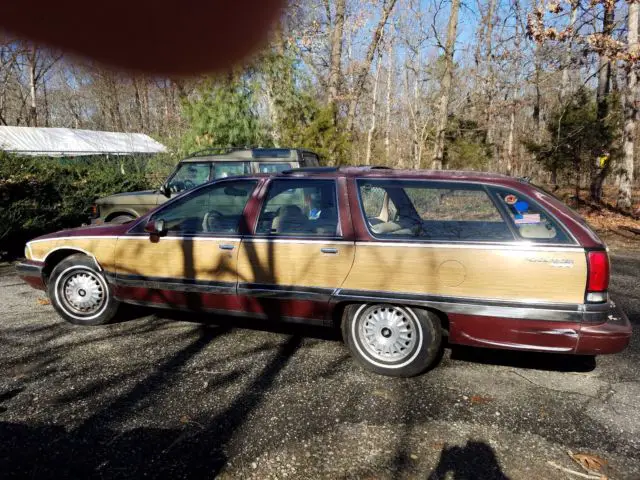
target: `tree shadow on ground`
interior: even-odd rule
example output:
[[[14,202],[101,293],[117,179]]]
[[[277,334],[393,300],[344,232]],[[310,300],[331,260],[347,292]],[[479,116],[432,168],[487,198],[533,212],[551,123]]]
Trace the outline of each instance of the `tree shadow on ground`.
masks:
[[[153,314],[160,319],[196,323],[204,325],[214,325],[229,328],[240,328],[282,334],[289,334],[303,337],[337,341],[341,341],[341,334],[338,328],[329,327],[306,323],[299,323],[277,320],[272,316],[267,319],[257,319],[243,316],[219,315],[159,309],[146,309],[146,315]]]
[[[145,476],[155,478],[213,478],[226,465],[228,444],[263,401],[277,378],[301,345],[300,337],[292,336],[282,343],[264,367],[254,375],[245,388],[235,395],[227,406],[216,410],[204,409],[200,418],[182,421],[182,427],[161,428],[141,426],[126,430],[118,425],[124,423],[137,425],[130,419],[179,376],[179,371],[217,337],[227,333],[228,328],[202,326],[190,343],[163,362],[150,374],[133,386],[101,406],[79,426],[68,431],[65,427],[0,421],[0,470],[5,478],[84,478],[88,477],[111,478],[136,478]],[[234,370],[212,382],[214,388],[223,388],[234,383],[242,372]],[[159,419],[153,425],[163,425],[167,419]],[[20,392],[12,391],[5,395],[7,398]]]
[[[428,477],[429,480],[465,480],[469,479],[478,480],[508,480],[508,478],[502,471],[493,448],[484,442],[478,441],[470,441],[462,447],[456,446],[444,446],[441,452],[438,464]]]

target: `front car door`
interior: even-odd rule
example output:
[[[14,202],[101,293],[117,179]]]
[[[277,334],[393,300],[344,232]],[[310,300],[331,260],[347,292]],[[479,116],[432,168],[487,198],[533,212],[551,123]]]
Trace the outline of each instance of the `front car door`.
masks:
[[[562,227],[534,203],[517,192],[472,183],[419,180],[383,180],[364,178],[353,181],[353,185],[361,210],[356,228],[368,241],[357,242],[355,263],[339,295],[352,299],[403,299],[417,302],[446,312],[451,323],[451,342],[486,346],[571,352],[576,347],[580,322],[579,304],[584,302],[586,275],[585,253]],[[568,310],[575,310],[576,322],[566,321]]]
[[[252,178],[217,182],[201,187],[158,210],[148,221],[164,220],[166,235],[162,236],[150,235],[144,232],[145,221],[135,226],[127,235],[119,237],[116,244],[116,273],[117,297],[136,303],[200,310],[238,310],[236,293],[238,253],[245,208],[258,182]]]
[[[238,261],[238,293],[246,311],[275,319],[285,317],[291,320],[324,320],[327,314],[331,297],[341,285],[353,263],[354,249],[349,212],[346,204],[346,190],[342,179],[329,178],[321,179],[278,177],[268,184],[252,235],[243,238]]]

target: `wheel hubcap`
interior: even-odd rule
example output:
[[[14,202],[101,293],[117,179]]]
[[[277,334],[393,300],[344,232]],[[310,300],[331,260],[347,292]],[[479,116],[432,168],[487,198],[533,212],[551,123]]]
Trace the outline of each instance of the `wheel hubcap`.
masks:
[[[62,297],[66,306],[76,313],[87,315],[98,311],[104,303],[105,299],[105,292],[103,284],[97,276],[89,271],[85,270],[70,273],[63,281],[61,289]]]
[[[418,333],[416,328],[415,321],[411,315],[403,309],[392,306],[374,306],[364,311],[360,317],[359,334],[360,342],[368,353],[377,359],[387,362],[399,361],[411,354],[417,342]]]

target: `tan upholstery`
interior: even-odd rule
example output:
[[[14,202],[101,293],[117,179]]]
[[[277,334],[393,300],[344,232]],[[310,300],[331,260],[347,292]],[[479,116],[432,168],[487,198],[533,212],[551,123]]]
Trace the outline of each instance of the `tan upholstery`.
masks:
[[[274,219],[272,223],[272,232],[277,234],[288,233],[304,233],[307,228],[308,220],[299,207],[294,205],[284,205],[278,210],[278,214]]]

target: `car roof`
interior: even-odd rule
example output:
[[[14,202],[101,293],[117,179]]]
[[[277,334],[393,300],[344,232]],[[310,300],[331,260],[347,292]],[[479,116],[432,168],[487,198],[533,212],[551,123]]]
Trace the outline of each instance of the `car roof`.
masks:
[[[358,167],[347,166],[343,167],[316,167],[292,169],[277,173],[267,174],[261,176],[277,177],[312,178],[352,177],[388,179],[386,178],[407,179],[446,180],[503,183],[519,182],[526,183],[526,181],[502,174],[486,172],[454,170],[427,170],[395,169],[387,167],[373,166],[362,166]]]

